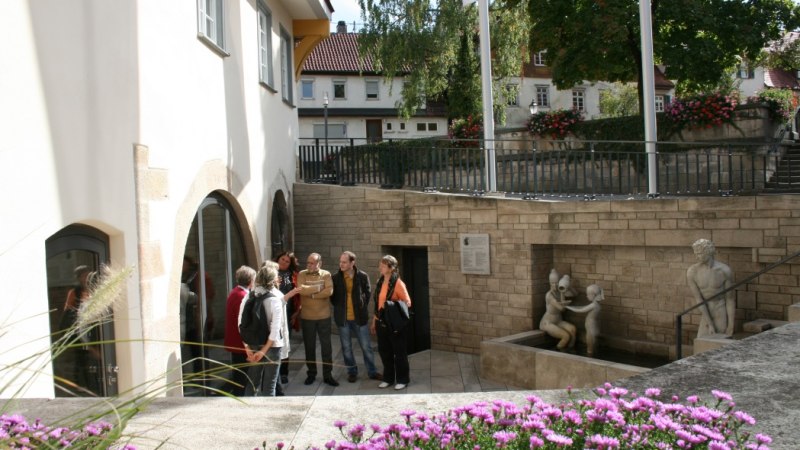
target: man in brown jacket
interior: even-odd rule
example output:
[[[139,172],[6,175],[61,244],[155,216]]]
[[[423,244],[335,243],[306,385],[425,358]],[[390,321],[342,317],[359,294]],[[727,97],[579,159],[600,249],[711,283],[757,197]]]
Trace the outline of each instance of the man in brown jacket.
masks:
[[[304,383],[308,386],[315,381],[317,373],[316,352],[316,340],[319,335],[322,356],[323,382],[334,387],[340,385],[332,376],[331,313],[331,307],[330,298],[333,292],[333,285],[331,275],[328,271],[321,269],[322,261],[321,255],[317,253],[311,253],[307,259],[307,269],[299,272],[297,282],[300,288],[301,304],[300,316],[307,366],[307,377]]]

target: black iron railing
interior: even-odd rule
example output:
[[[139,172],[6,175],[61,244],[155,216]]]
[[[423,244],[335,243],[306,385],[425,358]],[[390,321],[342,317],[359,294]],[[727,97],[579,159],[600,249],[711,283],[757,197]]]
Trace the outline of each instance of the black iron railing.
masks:
[[[424,140],[396,140],[369,143],[352,140],[326,146],[319,140],[303,140],[299,146],[300,178],[306,182],[325,182],[345,185],[370,184],[386,187],[455,192],[482,193],[486,190],[485,170],[485,151],[482,141],[428,139]],[[588,198],[607,196],[635,196],[651,194],[644,143],[631,141],[541,141],[537,144],[524,141],[497,140],[495,144],[496,158],[497,190],[507,195],[528,198],[581,196]],[[800,190],[800,180],[794,181],[791,177],[774,180],[786,148],[767,143],[658,142],[656,155],[658,195],[752,195],[775,189],[786,191]]]
[[[708,303],[721,297],[732,291],[736,292],[737,288],[746,284],[767,272],[786,263],[792,259],[800,255],[800,251],[788,256],[787,256],[740,281],[695,305],[676,315],[675,322],[675,326],[676,334],[675,338],[676,348],[676,359],[682,359],[682,320],[683,316]]]

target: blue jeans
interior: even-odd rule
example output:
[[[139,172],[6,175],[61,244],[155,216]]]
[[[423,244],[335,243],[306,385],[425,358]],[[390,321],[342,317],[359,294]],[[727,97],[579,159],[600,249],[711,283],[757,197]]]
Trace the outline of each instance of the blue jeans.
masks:
[[[368,375],[372,377],[376,375],[377,371],[374,360],[374,354],[372,349],[368,325],[359,326],[356,321],[346,321],[344,326],[339,328],[339,334],[344,361],[347,368],[348,374],[357,374],[357,367],[353,353],[352,342],[352,333],[356,336],[363,354],[365,367],[367,367]]]

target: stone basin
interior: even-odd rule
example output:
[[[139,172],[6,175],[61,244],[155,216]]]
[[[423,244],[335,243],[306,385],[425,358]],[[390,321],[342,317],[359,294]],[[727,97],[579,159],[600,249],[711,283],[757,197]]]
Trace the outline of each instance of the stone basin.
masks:
[[[601,347],[598,352],[599,357],[609,356],[612,361],[554,350],[553,340],[541,330],[534,330],[514,335],[483,341],[480,349],[481,377],[521,388],[541,390],[545,389],[588,388],[646,372],[652,368],[668,363],[666,358],[662,359],[646,355],[637,355],[621,350]],[[640,361],[636,366],[633,361]]]

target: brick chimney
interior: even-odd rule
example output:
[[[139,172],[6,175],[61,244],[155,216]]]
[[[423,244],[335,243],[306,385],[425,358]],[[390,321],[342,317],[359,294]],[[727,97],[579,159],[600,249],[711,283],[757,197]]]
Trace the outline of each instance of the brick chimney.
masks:
[[[347,33],[347,25],[345,21],[338,21],[336,31],[338,33],[343,33],[341,34]]]

